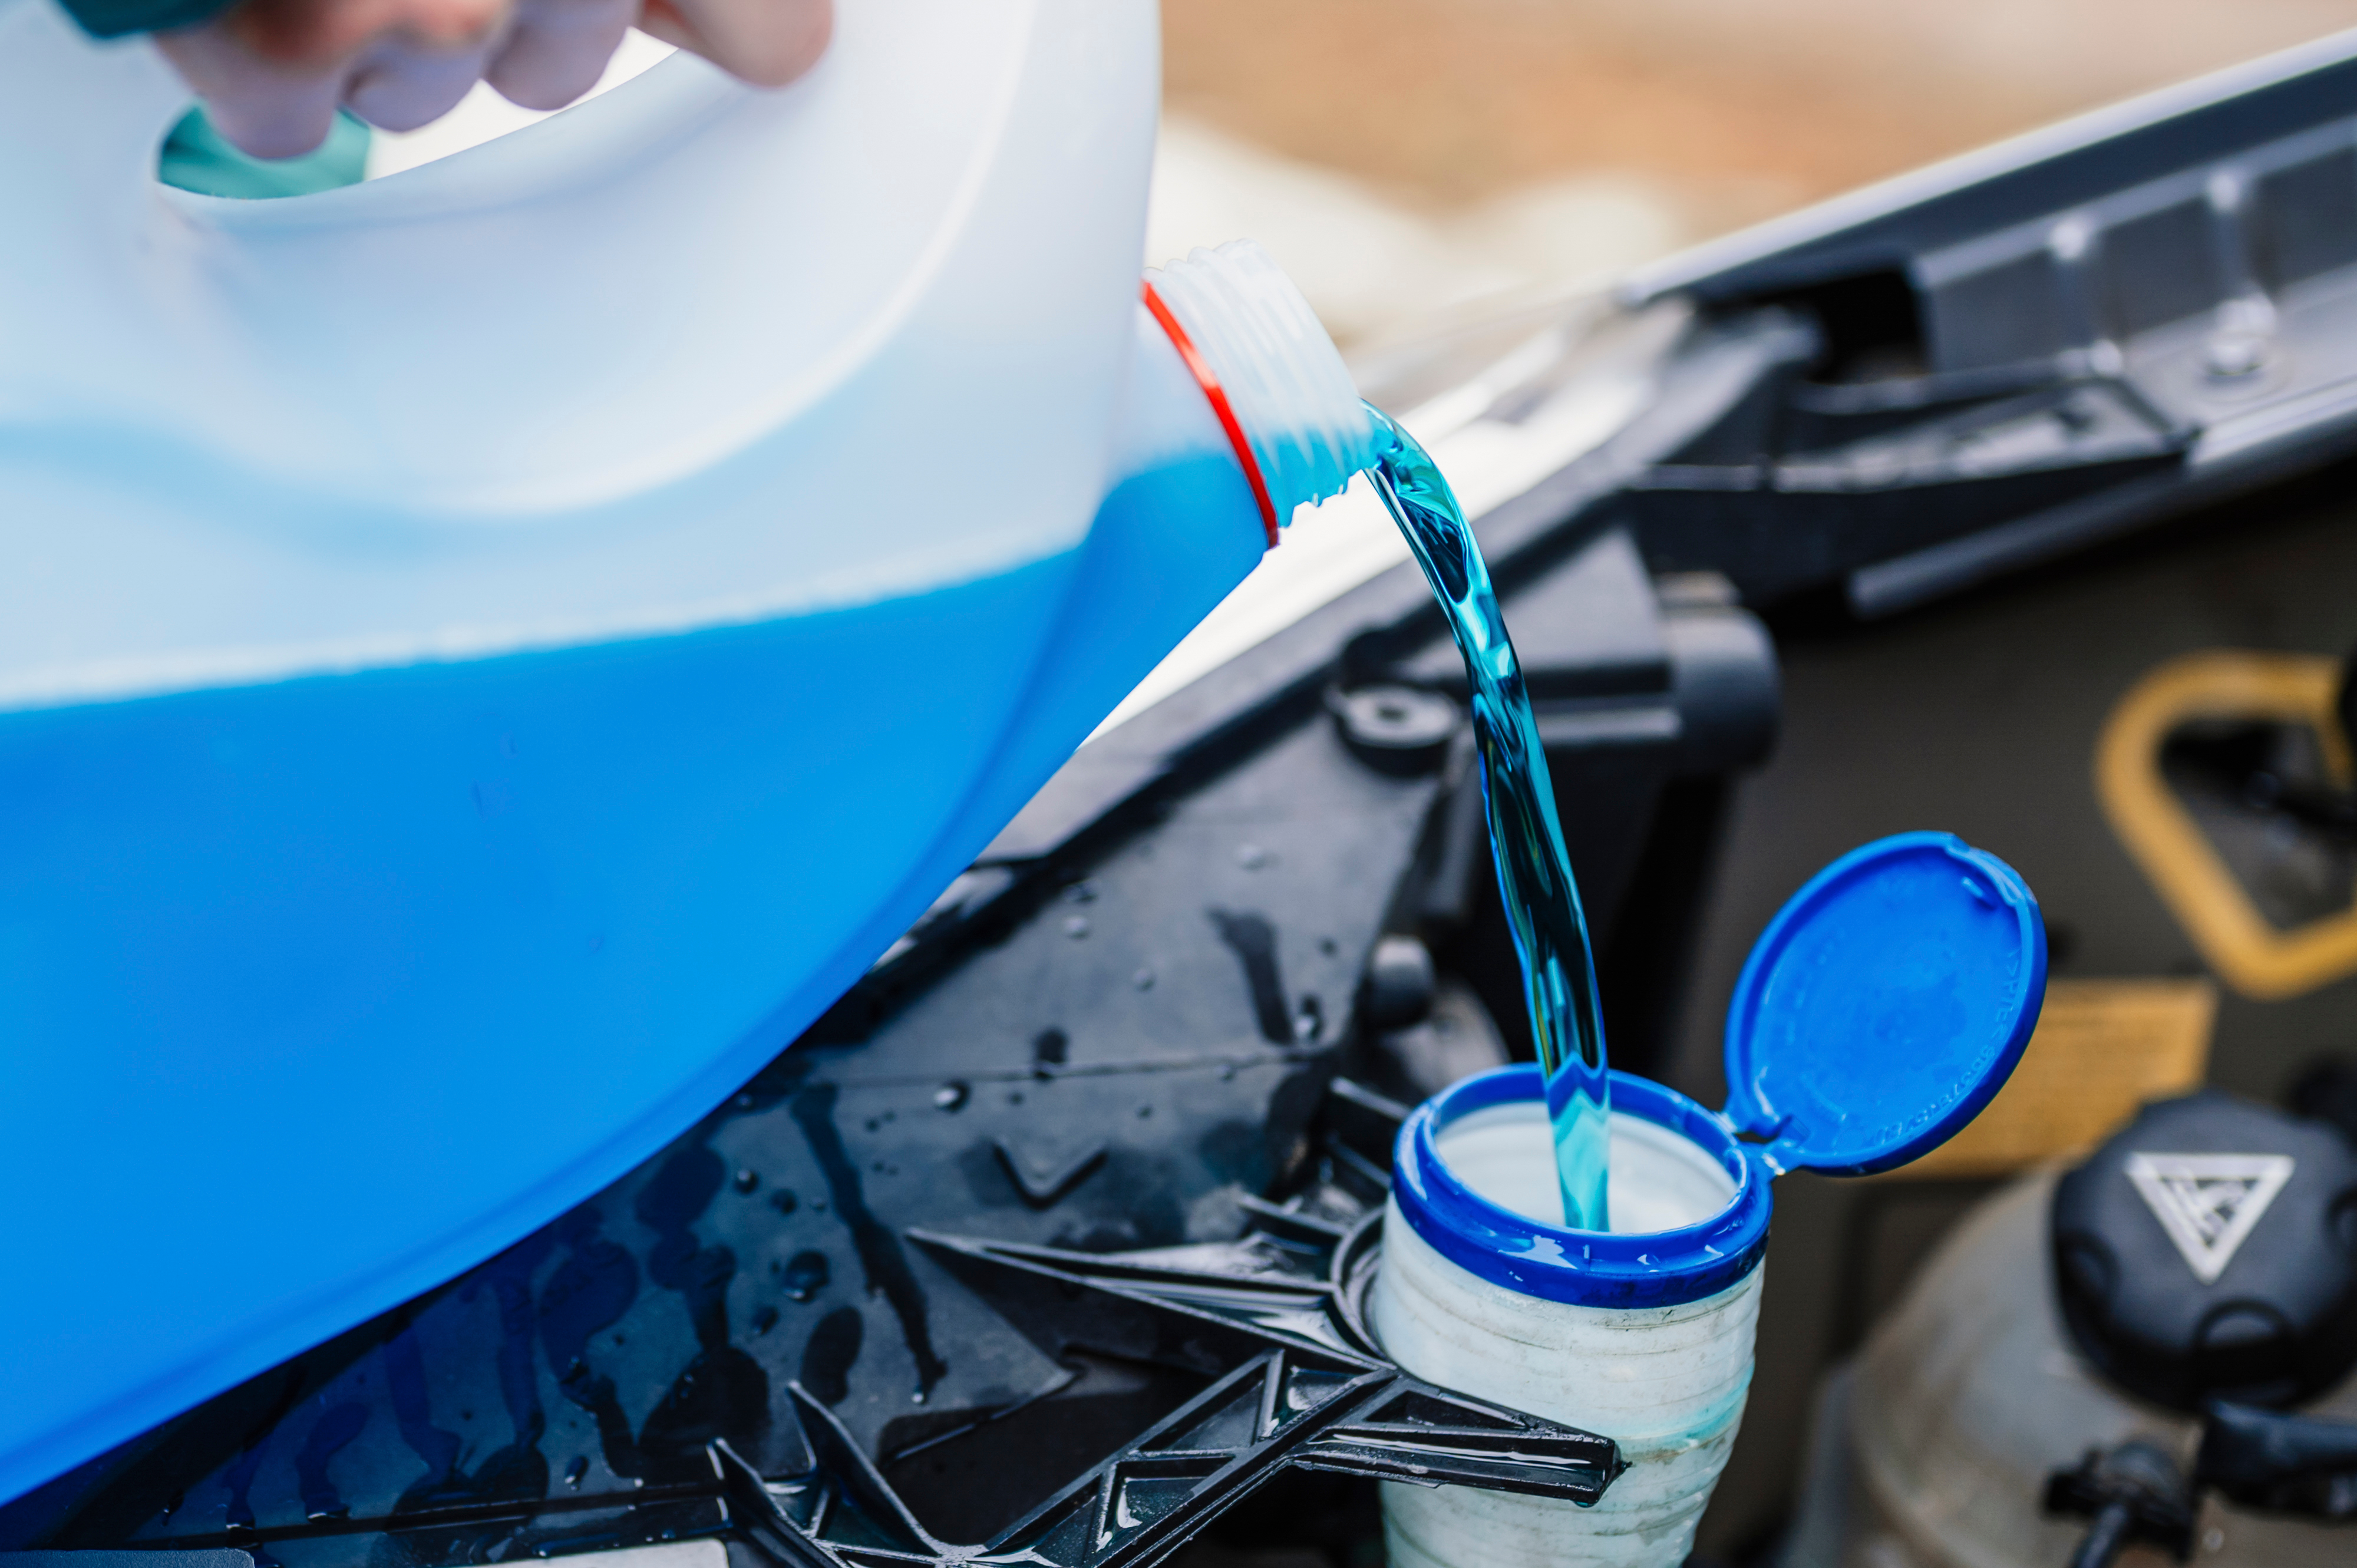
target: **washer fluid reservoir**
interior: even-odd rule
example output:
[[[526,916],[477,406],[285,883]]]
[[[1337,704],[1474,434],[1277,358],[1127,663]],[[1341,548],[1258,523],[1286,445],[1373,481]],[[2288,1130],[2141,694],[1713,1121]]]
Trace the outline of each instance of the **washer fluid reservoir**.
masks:
[[[1400,1133],[1369,1321],[1386,1351],[1419,1378],[1615,1439],[1627,1467],[1595,1506],[1473,1488],[1383,1483],[1388,1559],[1394,1568],[1551,1568],[1577,1563],[1676,1568],[1736,1438],[1749,1388],[1775,1176],[1795,1167],[1853,1176],[1896,1167],[1939,1145],[1976,1114],[2008,1077],[2034,1026],[2046,980],[2044,930],[2030,891],[2003,862],[1945,833],[1913,832],[1870,843],[1834,863],[1795,894],[1756,943],[1738,983],[1726,1033],[1727,1109],[1715,1114],[1671,1089],[1618,1071],[1611,1076],[1609,1232],[1564,1228],[1541,1075],[1533,1065],[1504,1069],[1456,1084],[1414,1112]]]

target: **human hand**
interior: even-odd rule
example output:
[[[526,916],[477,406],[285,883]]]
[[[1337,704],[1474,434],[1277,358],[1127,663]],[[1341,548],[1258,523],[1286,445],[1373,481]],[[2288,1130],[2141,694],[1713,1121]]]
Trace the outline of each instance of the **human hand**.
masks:
[[[203,24],[156,34],[157,45],[205,102],[209,116],[223,136],[253,156],[281,159],[311,151],[326,138],[339,106],[383,129],[404,132],[426,124],[454,107],[479,79],[523,108],[562,108],[593,86],[630,26],[697,54],[756,86],[782,86],[815,64],[831,35],[834,0],[239,0]]]

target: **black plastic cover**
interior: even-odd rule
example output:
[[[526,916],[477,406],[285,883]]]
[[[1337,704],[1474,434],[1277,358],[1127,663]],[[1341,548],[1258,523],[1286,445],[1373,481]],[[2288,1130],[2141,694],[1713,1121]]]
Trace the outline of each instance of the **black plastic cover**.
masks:
[[[2080,1348],[2113,1380],[2143,1398],[2190,1412],[2218,1397],[2266,1407],[2296,1402],[2336,1383],[2357,1360],[2357,1152],[2332,1129],[2212,1090],[2153,1104],[2057,1186],[2050,1217],[2056,1282],[2061,1312]]]

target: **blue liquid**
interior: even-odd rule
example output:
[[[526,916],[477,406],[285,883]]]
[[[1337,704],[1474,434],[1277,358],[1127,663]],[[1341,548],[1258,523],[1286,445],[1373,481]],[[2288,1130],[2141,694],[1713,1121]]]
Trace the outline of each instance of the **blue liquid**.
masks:
[[[1389,441],[1372,476],[1446,612],[1468,674],[1488,822],[1504,909],[1522,970],[1526,1006],[1544,1079],[1566,1226],[1608,1231],[1609,1079],[1591,946],[1558,820],[1551,780],[1522,672],[1477,542],[1443,477],[1418,444],[1385,414],[1369,412]]]
[[[1202,453],[1124,481],[1078,548],[961,584],[848,608],[601,644],[0,714],[0,1190],[26,1196],[8,1240],[43,1266],[39,1291],[1,1292],[0,1498],[479,1262],[620,1176],[720,1102],[831,1003],[1018,810],[1096,723],[1262,556],[1254,499],[1224,453]],[[175,1219],[128,1229],[164,1190]],[[175,1312],[154,1312],[156,1282],[169,1282]]]

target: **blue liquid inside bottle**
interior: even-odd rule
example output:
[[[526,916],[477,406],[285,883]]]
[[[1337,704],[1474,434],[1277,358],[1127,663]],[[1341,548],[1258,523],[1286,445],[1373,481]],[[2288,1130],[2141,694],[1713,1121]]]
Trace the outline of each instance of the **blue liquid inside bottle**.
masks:
[[[1445,610],[1468,673],[1489,830],[1504,910],[1521,967],[1526,1005],[1544,1077],[1566,1226],[1608,1231],[1609,1079],[1591,945],[1562,834],[1547,766],[1521,670],[1480,549],[1447,482],[1422,446],[1386,415],[1370,407],[1380,438],[1389,435],[1372,477]]]
[[[299,676],[0,714],[0,1190],[39,1195],[9,1221],[10,1246],[42,1262],[42,1289],[0,1293],[0,1498],[46,1477],[51,1454],[91,1454],[453,1276],[630,1170],[738,1088],[854,981],[1027,801],[1093,725],[1263,555],[1253,498],[1232,459],[1203,451],[1125,478],[1078,548],[968,580],[837,609],[562,648]],[[152,1211],[165,1187],[177,1215],[126,1246],[123,1217]],[[181,1305],[160,1321],[150,1286],[168,1279]],[[221,1240],[249,1220],[267,1231],[248,1246]]]

